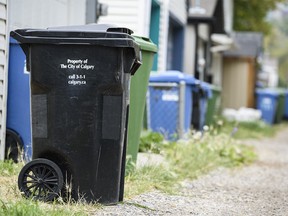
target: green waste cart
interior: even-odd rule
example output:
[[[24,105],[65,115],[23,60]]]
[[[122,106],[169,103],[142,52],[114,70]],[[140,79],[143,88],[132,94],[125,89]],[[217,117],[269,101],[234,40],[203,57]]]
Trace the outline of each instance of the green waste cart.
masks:
[[[211,85],[212,94],[212,98],[209,99],[208,102],[206,117],[206,125],[209,125],[213,123],[213,119],[215,115],[219,114],[220,110],[221,102],[221,88],[217,86],[213,85]]]
[[[282,120],[284,116],[285,110],[285,89],[278,88],[275,90],[277,90],[279,94],[278,103],[276,110],[275,123],[280,123]]]
[[[126,156],[127,160],[126,164],[127,164],[126,170],[129,172],[133,167],[132,165],[136,163],[139,146],[140,136],[143,125],[143,118],[146,100],[146,95],[150,72],[152,68],[154,55],[157,51],[157,46],[148,38],[137,36],[133,36],[135,40],[140,46],[142,53],[142,64],[135,75],[131,78],[130,95],[130,105],[128,125],[128,140]]]

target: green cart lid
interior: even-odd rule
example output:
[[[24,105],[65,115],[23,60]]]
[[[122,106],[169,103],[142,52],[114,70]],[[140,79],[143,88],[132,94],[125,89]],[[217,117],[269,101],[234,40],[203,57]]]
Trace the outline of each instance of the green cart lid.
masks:
[[[153,43],[151,39],[144,37],[140,36],[132,35],[134,39],[139,45],[141,50],[149,51],[154,52],[156,53],[158,50],[157,45]]]
[[[284,96],[285,94],[285,89],[283,88],[275,88],[276,92],[277,90],[280,96]]]
[[[221,87],[216,85],[210,84],[210,88],[214,91],[216,91],[221,92],[222,90],[222,88]]]

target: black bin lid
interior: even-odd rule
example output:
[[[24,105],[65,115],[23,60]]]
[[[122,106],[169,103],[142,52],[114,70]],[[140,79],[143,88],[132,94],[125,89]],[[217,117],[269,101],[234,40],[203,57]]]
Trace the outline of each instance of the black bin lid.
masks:
[[[10,35],[19,42],[23,44],[33,44],[37,43],[46,44],[95,44],[107,46],[118,47],[134,47],[135,45],[134,38],[130,35],[134,32],[128,28],[118,27],[114,25],[98,24],[88,24],[90,25],[69,26],[57,27],[53,27],[45,29],[19,29],[11,32]]]
[[[121,27],[115,26],[117,25],[107,24],[90,24],[86,25],[69,26],[51,27],[47,28],[48,30],[66,32],[64,31],[73,32],[95,32],[114,32],[125,33],[130,35],[133,34],[133,31],[127,28]]]

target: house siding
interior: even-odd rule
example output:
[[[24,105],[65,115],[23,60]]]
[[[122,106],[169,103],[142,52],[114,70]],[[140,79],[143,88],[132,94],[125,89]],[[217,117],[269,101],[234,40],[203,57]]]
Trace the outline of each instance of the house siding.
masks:
[[[137,34],[149,37],[150,33],[151,1],[152,0],[125,0],[121,1],[117,0],[103,0],[100,2],[108,5],[108,15],[99,17],[98,23],[104,24],[104,23],[120,25],[132,29],[136,35]],[[185,26],[187,18],[186,7],[186,0],[158,0],[157,2],[160,6],[159,33],[158,46],[157,65],[157,71],[163,71],[167,69],[167,52],[168,44],[169,22],[169,18],[171,17],[179,24]],[[156,69],[156,67],[152,68]]]
[[[242,58],[234,59],[236,58],[225,58],[224,61],[223,79],[222,83],[223,87],[222,88],[222,108],[231,108],[238,109],[242,107],[253,107],[254,103],[254,86],[255,72],[251,66],[252,61],[250,59]]]
[[[32,0],[9,0],[9,31],[19,28],[44,28],[56,26],[79,25],[85,24],[86,20],[86,0],[36,0],[38,1]]]
[[[108,5],[108,12],[107,16],[100,16],[98,22],[98,23],[103,24],[114,24],[120,26],[126,27],[132,30],[136,34],[143,36],[149,36],[150,11],[151,9],[151,0],[125,0],[121,1],[117,0],[102,0],[101,3]]]
[[[7,78],[8,62],[7,58],[8,54],[8,40],[7,21],[8,13],[7,6],[8,4],[6,0],[0,0],[0,160],[4,160],[5,148],[6,123],[6,112],[7,90]]]

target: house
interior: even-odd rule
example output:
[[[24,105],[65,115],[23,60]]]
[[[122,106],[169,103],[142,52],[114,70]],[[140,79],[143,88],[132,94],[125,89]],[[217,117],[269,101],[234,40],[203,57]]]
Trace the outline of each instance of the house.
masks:
[[[184,71],[189,74],[193,75],[199,79],[216,85],[221,86],[222,69],[223,69],[222,65],[223,60],[222,55],[223,51],[230,49],[233,42],[230,36],[232,31],[233,15],[233,0],[188,0],[188,20],[185,32],[185,44]]]
[[[228,50],[232,47],[233,41],[230,35],[232,31],[233,15],[233,0],[188,0],[188,15],[187,24],[185,30],[185,37],[184,72],[195,76],[196,78],[209,83],[213,93],[213,97],[208,103],[209,108],[206,114],[206,123],[209,124],[213,121],[213,117],[215,114],[219,114],[221,107],[221,99],[220,94],[222,87],[223,65],[223,51]],[[192,122],[193,126],[199,126],[199,113],[201,113],[200,106],[196,104],[198,100],[194,100]]]
[[[255,97],[254,93],[258,68],[258,57],[262,54],[263,38],[262,33],[252,32],[234,32],[232,35],[235,44],[235,48],[224,52],[223,70],[222,85],[222,108],[232,108],[237,109],[241,107],[248,107],[252,108],[255,107]]]
[[[186,0],[125,0],[121,1],[113,0],[102,0],[100,1],[108,6],[108,11],[107,16],[103,16],[99,18],[98,23],[106,23],[120,25],[127,27],[134,31],[134,34],[149,37],[158,47],[158,53],[154,59],[153,70],[163,71],[168,70],[183,70],[183,65],[184,31],[187,20]]]

